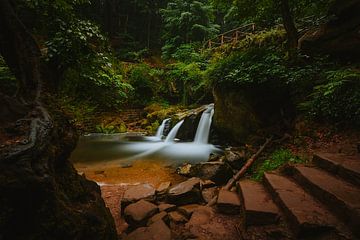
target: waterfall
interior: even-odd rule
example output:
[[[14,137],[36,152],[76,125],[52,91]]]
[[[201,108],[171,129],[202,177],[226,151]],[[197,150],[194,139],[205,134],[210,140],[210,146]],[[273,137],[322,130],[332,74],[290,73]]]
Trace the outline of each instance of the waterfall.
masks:
[[[204,144],[208,143],[209,134],[212,120],[212,118],[214,114],[214,104],[210,104],[207,108],[203,113],[199,122],[197,130],[195,135],[194,142],[195,143],[200,143]]]
[[[159,138],[160,139],[162,138],[166,124],[170,119],[171,118],[166,118],[168,119],[164,119],[161,124],[157,130],[155,137]]]
[[[167,137],[166,136],[165,142],[173,142],[179,129],[183,123],[185,121],[183,120],[182,120],[176,124],[171,130]]]

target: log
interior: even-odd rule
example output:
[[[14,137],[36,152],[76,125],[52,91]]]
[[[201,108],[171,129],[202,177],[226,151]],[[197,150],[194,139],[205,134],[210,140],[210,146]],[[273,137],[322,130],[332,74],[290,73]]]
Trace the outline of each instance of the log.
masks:
[[[248,159],[245,165],[231,178],[223,188],[223,189],[228,190],[230,190],[233,185],[241,178],[253,163],[260,155],[263,151],[269,144],[272,140],[272,137],[266,140],[266,141],[254,155],[252,155],[252,157]],[[217,201],[217,197],[215,195],[212,200],[208,202],[207,206],[213,206],[216,202]]]

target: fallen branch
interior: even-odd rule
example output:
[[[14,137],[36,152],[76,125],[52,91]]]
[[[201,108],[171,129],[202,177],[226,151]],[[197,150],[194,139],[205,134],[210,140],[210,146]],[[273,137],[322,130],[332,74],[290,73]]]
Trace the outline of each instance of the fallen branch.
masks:
[[[233,185],[241,178],[253,163],[259,156],[267,146],[272,140],[272,137],[266,140],[266,141],[254,155],[252,155],[252,157],[248,159],[245,165],[238,171],[236,175],[234,175],[222,189],[226,190],[230,190]],[[211,201],[208,202],[207,206],[211,206],[215,204],[217,200],[217,196],[214,196]]]

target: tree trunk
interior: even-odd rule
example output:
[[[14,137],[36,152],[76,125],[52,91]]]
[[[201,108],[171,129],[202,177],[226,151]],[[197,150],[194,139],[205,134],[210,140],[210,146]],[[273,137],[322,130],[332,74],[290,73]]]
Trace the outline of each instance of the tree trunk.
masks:
[[[289,5],[289,1],[287,0],[279,0],[280,9],[282,17],[285,30],[286,30],[288,42],[288,47],[290,52],[295,52],[298,46],[298,32],[295,26],[292,14]]]
[[[0,52],[8,65],[15,75],[18,83],[17,101],[0,93],[1,111],[15,122],[13,130],[18,126],[25,131],[21,142],[9,139],[14,143],[0,150],[0,239],[117,239],[113,220],[101,197],[99,186],[79,175],[68,160],[69,156],[77,141],[77,135],[74,129],[54,104],[50,114],[42,102],[48,83],[45,79],[46,68],[41,64],[39,48],[32,36],[27,30],[17,16],[9,0],[0,0]],[[22,114],[13,111],[15,106]],[[52,101],[48,96],[46,101]]]

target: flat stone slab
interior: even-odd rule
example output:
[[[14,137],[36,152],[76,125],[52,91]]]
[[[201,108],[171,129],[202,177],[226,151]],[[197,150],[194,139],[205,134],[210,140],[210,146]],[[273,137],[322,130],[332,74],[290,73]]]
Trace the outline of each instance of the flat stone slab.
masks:
[[[148,184],[138,184],[140,185],[131,186],[126,190],[123,197],[121,201],[121,204],[122,210],[128,205],[132,203],[136,202],[142,199],[149,201],[154,201],[155,199],[155,189],[152,185]]]
[[[137,202],[129,205],[125,208],[124,213],[124,217],[127,222],[131,225],[136,225],[144,223],[148,218],[152,216],[158,211],[158,207],[156,205],[144,200],[141,200]]]
[[[360,235],[360,188],[330,174],[329,173],[315,168],[303,166],[294,167],[295,173],[295,177],[298,181],[309,189],[313,195],[315,195],[318,199],[329,207],[334,212],[343,219],[352,229]]]
[[[264,225],[273,224],[278,222],[280,216],[278,207],[276,206],[271,197],[266,191],[261,183],[249,180],[245,180],[238,182],[238,187],[243,204],[243,208],[245,213],[246,220],[246,225]]]
[[[126,240],[170,240],[172,239],[171,234],[172,236],[171,231],[165,223],[161,220],[160,220],[147,227],[141,227],[132,232],[123,239]]]
[[[156,190],[156,193],[159,194],[165,194],[170,187],[171,186],[171,182],[164,182],[160,184]]]
[[[217,207],[220,212],[226,214],[240,214],[241,207],[241,203],[239,195],[235,192],[232,192],[227,190],[221,189],[219,192],[217,202]]]
[[[301,237],[310,236],[324,232],[334,231],[341,223],[320,203],[316,200],[302,188],[294,182],[287,178],[276,174],[265,173],[264,178],[264,183],[265,185],[271,193],[274,199],[277,203],[284,211],[284,213],[292,229],[297,237]]]
[[[340,154],[322,153],[316,153],[313,157],[313,162],[318,166],[328,171],[336,174],[348,181],[359,186],[360,186],[360,155],[349,156]]]
[[[170,188],[168,192],[168,200],[172,203],[174,203],[178,205],[184,205],[201,201],[200,184],[201,179],[197,178],[194,177],[189,179]]]

